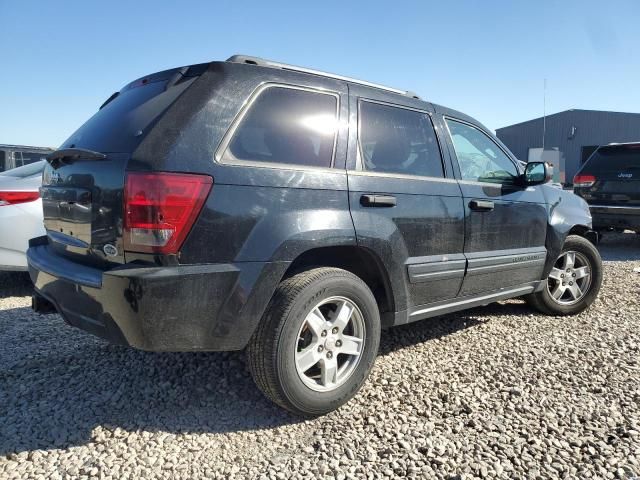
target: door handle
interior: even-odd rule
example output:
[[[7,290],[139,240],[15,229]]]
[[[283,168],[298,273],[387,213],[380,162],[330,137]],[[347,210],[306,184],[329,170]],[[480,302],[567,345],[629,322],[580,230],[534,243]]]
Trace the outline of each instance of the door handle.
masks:
[[[395,196],[389,195],[384,195],[366,194],[361,196],[360,202],[363,207],[391,207],[396,206],[397,202]]]
[[[495,206],[493,201],[483,200],[470,200],[469,205],[470,209],[476,211],[488,211],[493,210]]]

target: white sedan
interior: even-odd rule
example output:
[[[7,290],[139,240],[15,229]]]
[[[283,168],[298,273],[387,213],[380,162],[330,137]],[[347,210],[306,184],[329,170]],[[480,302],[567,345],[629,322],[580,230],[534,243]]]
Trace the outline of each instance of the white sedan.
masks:
[[[28,247],[29,239],[46,234],[43,224],[43,216],[42,203],[39,193],[45,161],[35,163],[16,168],[0,173],[0,270],[27,271],[26,251]]]

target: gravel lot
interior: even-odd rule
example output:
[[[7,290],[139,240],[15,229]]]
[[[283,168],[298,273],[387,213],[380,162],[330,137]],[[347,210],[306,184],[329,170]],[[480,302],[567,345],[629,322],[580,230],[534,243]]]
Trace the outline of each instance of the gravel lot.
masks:
[[[375,370],[360,395],[339,411],[313,421],[300,421],[269,403],[255,390],[240,353],[158,354],[111,346],[63,323],[58,315],[38,316],[30,313],[29,280],[17,274],[0,274],[0,478],[253,478],[329,477],[492,478],[629,478],[640,473],[640,272],[640,235],[609,235],[600,247],[607,264],[600,300],[588,311],[574,318],[546,317],[535,313],[516,300],[385,331]]]

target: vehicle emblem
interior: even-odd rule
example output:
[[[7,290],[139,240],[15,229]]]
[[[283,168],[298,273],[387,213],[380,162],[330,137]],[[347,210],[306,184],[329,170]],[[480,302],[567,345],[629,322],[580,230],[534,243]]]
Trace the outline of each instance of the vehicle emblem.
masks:
[[[62,179],[61,175],[57,172],[56,173],[55,171],[51,173],[49,179],[49,183],[59,183],[63,180]]]
[[[118,252],[117,247],[111,244],[105,244],[103,248],[104,254],[111,257],[119,255],[118,254]]]
[[[632,178],[633,176],[633,174],[631,173],[620,173],[618,177],[621,178]]]

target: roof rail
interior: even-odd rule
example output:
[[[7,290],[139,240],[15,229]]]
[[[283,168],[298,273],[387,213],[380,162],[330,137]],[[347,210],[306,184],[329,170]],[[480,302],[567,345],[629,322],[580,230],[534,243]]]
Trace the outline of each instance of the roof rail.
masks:
[[[403,95],[418,99],[421,98],[415,93],[410,91],[393,88],[378,84],[317,70],[292,65],[269,60],[258,57],[243,55],[233,55],[226,60],[227,62],[240,63],[276,68],[327,77],[374,88]]]
[[[607,146],[616,146],[635,145],[640,145],[640,141],[637,141],[633,142],[612,142],[606,145]]]

